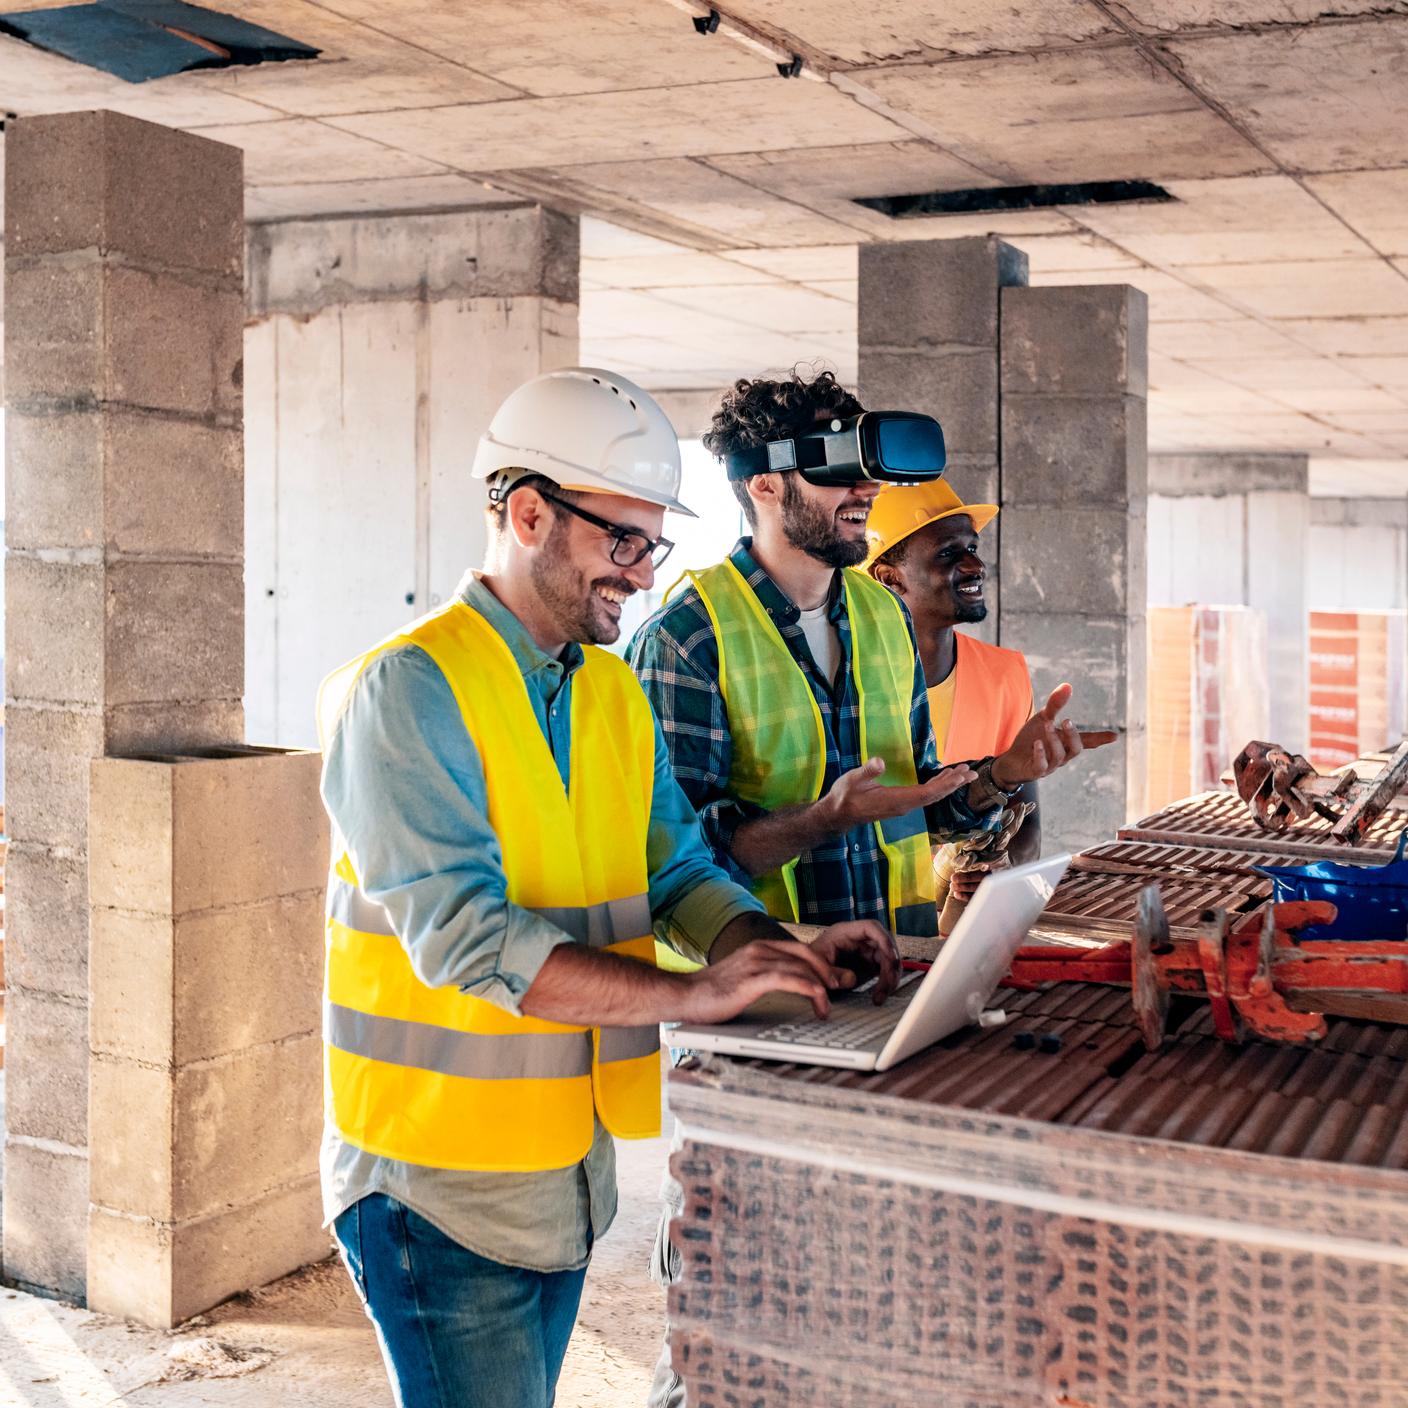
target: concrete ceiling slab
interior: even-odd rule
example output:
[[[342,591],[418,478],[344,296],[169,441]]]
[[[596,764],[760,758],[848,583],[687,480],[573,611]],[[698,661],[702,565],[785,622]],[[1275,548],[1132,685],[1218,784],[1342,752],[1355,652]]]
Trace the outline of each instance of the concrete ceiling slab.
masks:
[[[1408,317],[1335,317],[1304,319],[1287,319],[1277,324],[1278,328],[1302,344],[1328,356],[1367,357],[1408,356]]]
[[[998,184],[991,176],[924,141],[911,140],[858,146],[811,146],[788,150],[707,157],[707,165],[878,239],[914,239],[950,236],[970,232],[951,222],[970,223],[979,217],[895,220],[853,203],[855,197],[911,194]],[[998,218],[1017,223],[1027,232],[1071,230],[1074,224],[1053,210],[1005,214]],[[979,222],[990,226],[993,216]]]
[[[582,273],[602,287],[643,290],[677,288],[707,289],[713,286],[745,283],[768,284],[772,282],[772,275],[708,253],[688,251],[668,254],[652,254],[613,258],[582,258]]]
[[[291,116],[309,116],[439,104],[484,101],[516,96],[517,90],[478,73],[464,63],[440,58],[382,26],[356,23],[311,0],[215,0],[213,5],[321,49],[320,59],[310,63],[239,66],[199,74],[212,88],[264,103]]]
[[[1160,325],[1157,344],[1161,351],[1172,357],[1209,361],[1244,361],[1259,365],[1272,359],[1305,356],[1305,348],[1282,333],[1248,318],[1233,321],[1167,321]]]
[[[732,0],[727,9],[729,17],[747,21],[786,41],[790,35],[837,63],[856,67],[910,60],[1018,51],[1068,45],[1120,33],[1115,23],[1095,5],[1078,0],[1029,0],[1022,4],[994,4],[989,0],[920,0],[875,0],[860,6],[849,0]]]
[[[625,258],[634,256],[673,255],[683,252],[678,244],[592,216],[584,216],[580,221],[580,252],[583,259],[608,258]]]
[[[1141,261],[1123,248],[1088,231],[1081,230],[1069,234],[1025,235],[1017,241],[1028,256],[1030,270],[1043,274],[1074,274],[1092,270],[1132,269],[1142,267]]]
[[[1268,318],[1308,318],[1334,316],[1408,315],[1408,280],[1382,259],[1369,259],[1208,265],[1187,269],[1188,274]]]
[[[1076,277],[1068,272],[1048,273],[1033,273],[1030,280],[1033,285],[1126,283],[1144,290],[1149,300],[1149,316],[1152,323],[1197,321],[1218,322],[1242,319],[1246,316],[1241,310],[1219,299],[1214,293],[1194,287],[1173,275],[1144,266],[1136,269],[1088,270]],[[1151,333],[1151,343],[1156,341]]]
[[[694,157],[541,169],[531,172],[533,178],[547,183],[587,208],[618,211],[618,218],[640,212],[680,226],[712,245],[752,244],[779,247],[824,242],[853,243],[859,236],[859,230],[779,197]],[[498,173],[499,179],[512,179],[515,173]]]
[[[205,82],[212,74],[191,73],[142,85],[132,84],[38,49],[12,37],[0,36],[0,100],[8,111],[29,115],[103,108],[182,129],[213,122],[236,123],[278,118],[277,109],[225,93]],[[25,8],[11,3],[8,9]]]
[[[854,78],[894,107],[943,130],[947,149],[1012,183],[1050,183],[1140,178],[1152,180],[1248,174],[1270,168],[1267,159],[1172,76],[1132,47],[1090,47],[1074,50],[858,71]]]
[[[372,135],[404,151],[470,172],[592,164],[611,161],[793,148],[806,145],[820,131],[857,143],[889,141],[903,135],[902,129],[824,84],[784,81],[772,78],[422,109],[329,118],[331,124],[354,134]]]
[[[1168,266],[1284,260],[1368,257],[1375,251],[1291,177],[1270,175],[1165,183],[1174,200],[1166,203],[1085,206],[1071,212],[1084,224],[1140,258]]]
[[[254,222],[336,215],[421,212],[503,203],[506,195],[474,178],[455,174],[246,187],[245,219]]]
[[[803,283],[834,282],[854,284],[858,276],[858,251],[855,244],[791,248],[783,250],[741,249],[727,251],[724,257],[730,261],[763,271],[772,276]]]
[[[660,290],[658,297],[671,305],[729,318],[744,326],[774,331],[805,342],[815,334],[832,334],[854,338],[856,329],[856,305],[796,285],[780,284],[743,284],[702,289],[682,289]]]
[[[1350,172],[1306,177],[1305,184],[1380,253],[1395,256],[1408,256],[1408,169]]]
[[[382,0],[327,0],[329,8],[345,16],[390,30],[427,53],[454,60],[527,96],[547,96],[686,85],[775,76],[771,59],[714,36],[697,35],[688,13],[668,4],[626,0],[600,0],[566,6],[558,0],[480,0],[453,6],[430,0],[400,0],[391,8]]]
[[[1260,448],[1330,454],[1352,458],[1389,458],[1394,451],[1368,437],[1287,411],[1267,413],[1240,411],[1234,415],[1212,414],[1205,418],[1209,424],[1221,429],[1224,445],[1230,448]]]
[[[1408,391],[1408,356],[1394,357],[1355,357],[1348,362],[1361,375],[1372,384],[1402,392]]]
[[[1121,0],[1120,11],[1138,31],[1151,35],[1168,34],[1191,30],[1221,31],[1260,25],[1281,25],[1312,22],[1327,17],[1350,17],[1408,11],[1408,0]]]
[[[1408,86],[1402,79],[1408,68],[1408,15],[1362,21],[1265,30],[1172,42],[1169,47],[1196,88],[1210,94],[1287,169],[1311,172],[1403,165],[1408,142]]]
[[[311,119],[291,118],[259,123],[201,128],[203,136],[241,147],[245,153],[246,182],[255,186],[305,185],[317,182],[335,170],[343,180],[378,180],[384,178],[433,175],[444,171],[440,164]]]
[[[1344,412],[1390,412],[1408,409],[1402,396],[1382,388],[1363,385],[1356,388],[1331,388],[1312,386],[1277,390],[1272,398],[1281,404],[1302,413],[1332,419]]]

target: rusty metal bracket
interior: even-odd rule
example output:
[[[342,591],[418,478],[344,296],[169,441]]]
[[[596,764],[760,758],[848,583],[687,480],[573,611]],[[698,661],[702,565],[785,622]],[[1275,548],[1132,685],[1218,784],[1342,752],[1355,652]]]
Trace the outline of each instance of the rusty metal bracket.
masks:
[[[1276,744],[1259,741],[1250,741],[1233,762],[1234,787],[1258,827],[1269,832],[1281,832],[1315,813],[1333,824],[1329,836],[1346,845],[1357,845],[1408,782],[1408,738],[1404,739],[1379,776],[1361,780],[1352,769],[1331,777],[1322,777],[1303,755],[1293,754]]]

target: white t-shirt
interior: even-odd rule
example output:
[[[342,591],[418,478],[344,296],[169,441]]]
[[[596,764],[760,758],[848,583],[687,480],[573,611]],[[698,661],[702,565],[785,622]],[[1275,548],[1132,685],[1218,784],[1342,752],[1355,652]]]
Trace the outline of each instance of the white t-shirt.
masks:
[[[841,649],[838,634],[834,625],[829,618],[830,602],[811,610],[800,610],[800,621],[813,658],[825,680],[833,686],[841,661]]]

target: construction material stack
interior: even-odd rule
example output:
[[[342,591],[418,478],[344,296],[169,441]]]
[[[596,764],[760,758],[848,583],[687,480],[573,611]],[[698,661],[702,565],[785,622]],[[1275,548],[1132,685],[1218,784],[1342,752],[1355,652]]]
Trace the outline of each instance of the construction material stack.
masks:
[[[1304,940],[1299,931],[1333,914],[1326,905],[1276,904],[1262,867],[1329,858],[1384,863],[1408,823],[1394,767],[1408,768],[1408,751],[1360,761],[1353,781],[1298,774],[1276,830],[1233,793],[1206,792],[1170,806],[1077,857],[1012,970],[1003,1027],[964,1030],[881,1076],[713,1057],[673,1073],[670,1100],[687,1140],[672,1162],[687,1202],[676,1232],[686,1271],[670,1300],[674,1350],[694,1404],[866,1407],[952,1403],[979,1408],[1136,1408],[1178,1403],[1264,1408],[1408,1402],[1408,944]]]

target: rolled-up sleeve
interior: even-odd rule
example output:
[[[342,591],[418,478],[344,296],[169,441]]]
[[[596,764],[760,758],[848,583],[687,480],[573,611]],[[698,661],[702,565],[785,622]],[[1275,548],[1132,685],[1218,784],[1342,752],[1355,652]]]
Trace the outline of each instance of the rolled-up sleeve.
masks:
[[[434,661],[416,646],[404,646],[379,655],[359,677],[326,749],[322,785],[324,803],[346,847],[364,895],[383,906],[418,978],[431,987],[452,986],[518,1015],[519,1003],[554,947],[573,940],[563,929],[509,901],[500,845],[487,817],[487,788],[478,752],[463,723],[452,690]]]

